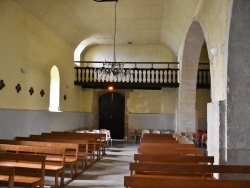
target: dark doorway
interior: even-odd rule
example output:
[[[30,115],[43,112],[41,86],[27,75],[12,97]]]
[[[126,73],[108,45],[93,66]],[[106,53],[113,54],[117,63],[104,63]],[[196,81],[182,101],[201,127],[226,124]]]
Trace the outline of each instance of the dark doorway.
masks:
[[[99,129],[105,129],[110,130],[111,138],[114,139],[124,139],[124,122],[125,104],[125,100],[124,96],[114,92],[110,92],[110,93],[103,94],[99,99]]]

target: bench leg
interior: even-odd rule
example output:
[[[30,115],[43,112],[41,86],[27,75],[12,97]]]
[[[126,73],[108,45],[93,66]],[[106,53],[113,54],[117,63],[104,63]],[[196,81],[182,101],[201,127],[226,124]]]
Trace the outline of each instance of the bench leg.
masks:
[[[55,187],[58,188],[58,173],[56,173],[55,176]]]
[[[61,176],[60,187],[64,187],[64,169],[62,173],[61,171]]]
[[[74,176],[73,168],[73,165],[70,165],[71,175],[72,180]]]
[[[84,171],[85,168],[87,168],[88,162],[87,164],[88,158],[89,157],[83,157],[82,160],[82,170]]]
[[[78,170],[78,162],[76,160],[75,167],[75,176],[77,174]]]
[[[87,161],[87,156],[85,159],[85,167],[86,169],[88,164]]]

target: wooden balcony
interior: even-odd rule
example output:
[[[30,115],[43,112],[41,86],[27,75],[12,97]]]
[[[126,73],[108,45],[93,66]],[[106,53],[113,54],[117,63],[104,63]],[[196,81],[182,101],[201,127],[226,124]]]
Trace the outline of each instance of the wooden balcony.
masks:
[[[179,87],[179,74],[178,63],[155,63],[149,68],[138,68],[136,62],[134,68],[125,68],[125,70],[130,70],[131,76],[125,80],[119,80],[107,78],[99,79],[95,73],[96,67],[92,65],[95,63],[103,63],[101,62],[91,62],[81,61],[81,66],[75,67],[76,73],[76,79],[73,83],[84,88],[107,89],[110,85],[117,89],[140,89],[159,90],[165,87],[171,88],[175,88]],[[198,71],[197,88],[210,88],[210,78],[208,69],[199,69]],[[148,65],[153,63],[143,62],[139,64],[146,64]],[[161,67],[159,68],[153,68],[155,67]]]

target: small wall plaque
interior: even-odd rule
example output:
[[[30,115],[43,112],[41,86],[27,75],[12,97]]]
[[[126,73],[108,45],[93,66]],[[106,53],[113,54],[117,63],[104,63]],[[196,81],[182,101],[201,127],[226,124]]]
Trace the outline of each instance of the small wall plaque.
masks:
[[[0,80],[0,90],[2,90],[5,86],[4,80]]]
[[[42,89],[40,92],[41,97],[43,97],[45,94],[44,90]]]
[[[34,91],[33,87],[32,86],[29,90],[30,95],[33,95]]]
[[[21,90],[21,85],[18,83],[15,88],[16,88],[17,93],[19,93]]]

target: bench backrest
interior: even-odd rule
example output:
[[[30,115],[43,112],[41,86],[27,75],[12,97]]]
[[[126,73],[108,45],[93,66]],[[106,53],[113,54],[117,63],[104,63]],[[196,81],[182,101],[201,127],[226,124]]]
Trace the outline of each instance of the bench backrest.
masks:
[[[174,173],[186,175],[189,173],[192,174],[203,174],[203,177],[206,178],[206,174],[220,173],[231,174],[250,174],[250,166],[234,165],[211,165],[191,164],[175,164],[155,163],[130,163],[130,167],[129,168],[131,172],[131,176],[134,172],[138,172],[143,173],[143,172],[152,173],[166,173],[166,174],[170,173]]]
[[[9,144],[22,145],[33,146],[50,147],[55,147],[53,148],[61,147],[66,149],[66,154],[67,156],[67,151],[71,151],[70,154],[71,157],[75,157],[77,160],[78,155],[78,151],[79,147],[78,144],[74,143],[64,142],[66,143],[54,142],[47,142],[33,141],[15,140],[10,140],[0,139],[0,144]],[[72,152],[73,150],[73,154]]]
[[[163,138],[168,139],[169,138],[173,139],[173,135],[169,134],[155,134],[145,133],[143,136],[143,138]]]
[[[35,154],[39,154],[46,155],[47,159],[49,155],[50,156],[54,156],[57,157],[58,161],[57,164],[64,167],[65,163],[65,157],[66,149],[62,147],[56,147],[58,148],[50,147],[30,146],[24,145],[18,145],[4,144],[0,144],[0,151],[9,151],[17,153],[24,153]],[[46,162],[48,162],[47,160]],[[55,163],[54,161],[53,163]]]
[[[29,176],[34,177],[40,177],[42,181],[41,181],[43,186],[44,184],[45,168],[46,160],[46,156],[44,155],[25,154],[18,153],[20,154],[5,152],[0,152],[0,161],[3,162],[10,162],[12,161],[17,163],[22,162],[27,163],[27,167],[14,167],[15,169],[15,175]],[[37,165],[34,167],[32,167],[32,163]],[[2,168],[1,165],[0,168]],[[40,166],[39,168],[37,167]]]
[[[180,155],[156,155],[138,154],[134,154],[134,158],[135,162],[149,162],[166,163],[208,163],[213,164],[214,162],[214,157],[212,156],[198,156]]]
[[[138,153],[145,154],[156,154],[161,155],[165,154],[165,155],[169,154],[176,155],[204,155],[205,150],[202,148],[170,148],[166,149],[158,148],[153,148],[149,149],[147,148],[143,148],[139,147],[138,149]]]
[[[183,179],[177,178],[179,179],[171,178],[165,178],[161,177],[157,178],[153,177],[139,177],[125,176],[124,179],[124,186],[128,188],[147,188],[151,187],[164,188],[168,187],[177,188],[221,188],[219,187],[233,188],[237,187],[242,188],[249,188],[250,182],[250,180],[218,180],[198,179]]]
[[[96,138],[97,142],[99,140],[106,140],[106,134],[98,133],[94,134],[90,133],[84,133],[68,132],[59,132],[53,131],[50,133],[42,133],[42,135],[47,134],[57,135],[68,136],[82,137],[87,138]]]
[[[62,139],[62,138],[83,140],[88,140],[89,142],[89,144],[93,144],[98,145],[100,142],[99,143],[98,139],[101,139],[101,135],[97,134],[91,134],[96,136],[87,135],[83,135],[86,133],[77,133],[65,132],[61,132],[59,133],[42,133],[40,136],[48,138],[53,138]],[[30,135],[31,138],[35,136],[34,135]]]
[[[156,139],[143,139],[142,138],[141,143],[160,143],[173,144],[173,143],[177,144],[180,143],[176,140],[172,140],[160,139],[162,140]]]
[[[144,143],[146,142],[142,143],[141,142],[140,147],[149,148],[149,149],[152,148],[163,148],[161,149],[168,148],[196,148],[196,145],[194,144],[179,144],[171,143],[173,144],[169,143]]]
[[[70,139],[66,138],[49,138],[43,137],[40,135],[33,135],[33,137],[16,137],[16,140],[32,141],[47,142],[51,142],[68,143],[74,143],[78,144],[79,148],[78,147],[78,151],[83,151],[87,153],[88,153],[88,147],[89,141],[87,140]]]

